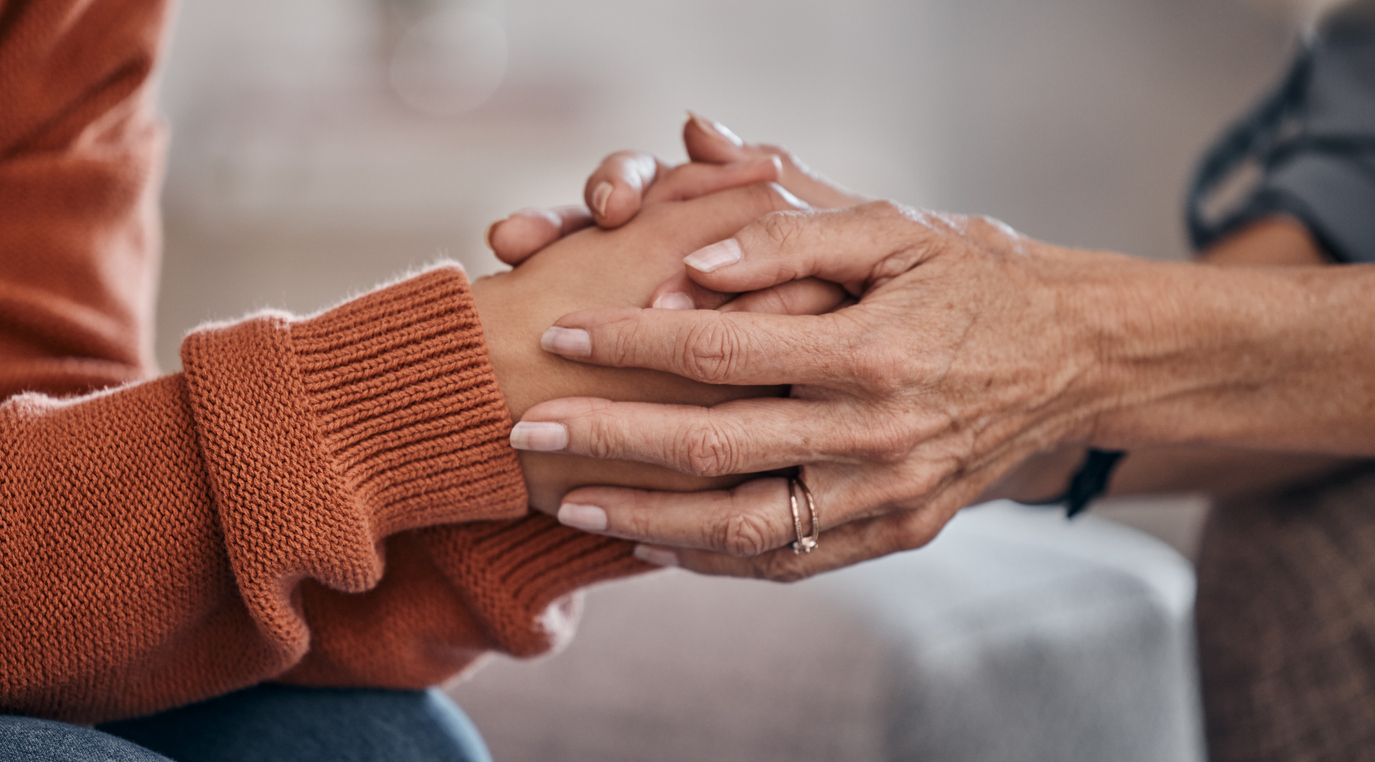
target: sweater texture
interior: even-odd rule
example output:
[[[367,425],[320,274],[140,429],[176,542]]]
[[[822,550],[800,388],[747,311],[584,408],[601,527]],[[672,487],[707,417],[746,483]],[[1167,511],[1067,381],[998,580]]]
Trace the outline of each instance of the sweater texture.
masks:
[[[0,0],[0,711],[88,723],[148,714],[272,679],[314,685],[416,688],[443,682],[492,649],[523,656],[543,653],[570,635],[580,586],[642,570],[623,542],[567,530],[548,517],[530,514],[518,460],[506,441],[512,424],[487,356],[482,330],[461,267],[443,264],[306,319],[273,312],[195,330],[182,344],[183,372],[158,377],[151,359],[151,320],[159,246],[157,202],[165,131],[153,108],[150,84],[168,12],[163,0]]]

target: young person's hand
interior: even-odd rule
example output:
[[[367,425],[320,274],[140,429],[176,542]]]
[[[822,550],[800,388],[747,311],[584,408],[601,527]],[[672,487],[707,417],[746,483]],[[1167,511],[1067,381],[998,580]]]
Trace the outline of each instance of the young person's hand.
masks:
[[[609,154],[587,180],[584,193],[586,204],[548,209],[525,209],[489,226],[486,241],[501,261],[518,267],[532,255],[564,237],[591,226],[614,229],[626,224],[642,211],[659,203],[688,200],[757,182],[774,182],[792,195],[795,205],[816,208],[840,208],[866,202],[869,198],[838,185],[808,167],[794,154],[781,146],[745,142],[722,124],[691,113],[682,133],[690,162],[675,167],[648,153],[630,150]],[[712,309],[789,314],[819,314],[845,305],[845,292],[835,285],[818,279],[797,280],[744,295],[717,293],[695,283],[679,268],[650,295],[650,305],[670,309]]]
[[[486,240],[499,260],[514,266],[562,237],[592,225],[612,229],[628,223],[643,208],[661,201],[684,200],[756,182],[776,182],[812,208],[841,208],[869,201],[867,197],[849,190],[816,173],[791,152],[781,146],[746,142],[719,123],[691,113],[682,133],[690,163],[674,166],[644,151],[625,150],[608,155],[586,181],[583,205],[521,210],[489,226]]]
[[[611,401],[652,401],[706,406],[741,397],[786,394],[786,387],[731,387],[704,384],[650,370],[601,368],[565,360],[541,349],[541,336],[557,317],[573,310],[600,307],[647,307],[651,293],[667,277],[682,270],[682,257],[695,249],[732,234],[766,212],[800,208],[796,200],[773,183],[757,183],[687,201],[665,201],[646,208],[633,222],[613,230],[587,229],[557,241],[513,271],[480,280],[472,285],[492,363],[514,421],[536,402],[558,397],[591,397]],[[539,453],[540,443],[562,434],[559,424],[518,426],[512,438],[527,448],[521,455],[532,506],[552,513],[567,490],[586,484],[612,484],[679,491],[715,488],[739,482],[740,478],[697,479],[669,469],[618,461]]]

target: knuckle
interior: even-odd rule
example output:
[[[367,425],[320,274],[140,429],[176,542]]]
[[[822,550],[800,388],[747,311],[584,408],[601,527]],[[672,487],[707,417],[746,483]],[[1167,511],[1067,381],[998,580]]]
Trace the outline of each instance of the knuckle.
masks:
[[[871,391],[875,395],[884,397],[894,395],[902,389],[902,357],[884,342],[869,341],[853,348],[851,356],[851,375],[861,388]]]
[[[945,469],[923,466],[913,470],[907,480],[908,491],[915,501],[923,503],[939,490],[945,479],[944,473]]]
[[[902,463],[908,459],[920,441],[916,433],[902,416],[885,416],[882,420],[872,423],[867,427],[869,446],[869,459],[881,464],[892,465]]]
[[[891,536],[892,547],[889,552],[900,552],[925,547],[937,534],[922,512],[918,509],[901,522]]]
[[[735,512],[727,516],[725,520],[719,523],[714,540],[715,547],[722,552],[735,557],[752,557],[760,555],[770,549],[768,539],[769,533],[767,523],[754,514],[746,512]]]
[[[619,444],[620,438],[616,429],[609,421],[601,417],[595,417],[589,423],[585,431],[582,445],[587,456],[599,459],[604,459],[612,457],[619,453]]]
[[[637,320],[626,318],[607,323],[597,334],[594,344],[604,355],[605,361],[615,367],[633,367],[637,365],[639,349],[643,340],[642,327]]]
[[[924,219],[925,215],[910,207],[891,200],[882,199],[869,202],[860,207],[865,215],[884,221],[911,221]]]
[[[737,460],[733,439],[723,429],[711,422],[706,422],[688,426],[681,433],[674,451],[680,454],[678,460],[685,471],[696,476],[711,477],[734,473]]]
[[[615,528],[619,535],[634,538],[651,538],[655,537],[654,507],[642,501],[636,501],[632,506],[632,510],[618,512],[615,518]]]
[[[787,247],[799,235],[799,219],[796,215],[783,212],[776,212],[763,216],[758,222],[759,230],[770,243],[780,249]]]
[[[683,349],[677,373],[705,383],[718,384],[726,383],[745,360],[745,336],[726,315],[718,314],[716,318],[693,326],[682,345]]]

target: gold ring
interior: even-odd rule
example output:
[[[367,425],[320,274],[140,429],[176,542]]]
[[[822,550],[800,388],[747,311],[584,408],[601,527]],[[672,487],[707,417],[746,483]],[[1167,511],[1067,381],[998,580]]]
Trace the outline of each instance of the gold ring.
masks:
[[[796,540],[789,544],[795,554],[809,553],[817,548],[820,534],[820,526],[815,504],[811,491],[800,478],[790,478],[788,483],[790,508],[794,525]],[[797,494],[800,489],[805,498],[810,516],[810,535],[803,536]]]

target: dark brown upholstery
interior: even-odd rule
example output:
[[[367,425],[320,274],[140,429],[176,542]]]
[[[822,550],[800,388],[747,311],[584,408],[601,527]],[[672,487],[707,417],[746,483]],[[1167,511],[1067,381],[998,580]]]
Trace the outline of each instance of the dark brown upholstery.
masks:
[[[1375,760],[1375,468],[1365,468],[1305,488],[1269,496],[1230,499],[1217,504],[1207,522],[1199,554],[1197,618],[1209,748],[1212,762]]]

